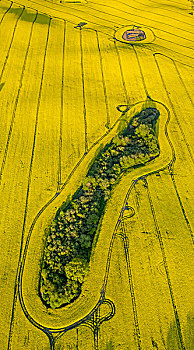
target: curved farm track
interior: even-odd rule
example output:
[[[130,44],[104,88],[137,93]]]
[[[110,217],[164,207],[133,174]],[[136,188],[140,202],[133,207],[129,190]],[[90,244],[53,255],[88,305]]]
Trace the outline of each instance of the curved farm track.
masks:
[[[0,163],[1,221],[0,225],[1,253],[0,273],[1,283],[1,325],[0,336],[2,349],[96,349],[130,349],[134,350],[155,349],[192,349],[193,290],[192,277],[194,216],[192,207],[194,190],[192,178],[193,164],[193,90],[192,86],[193,60],[193,1],[156,0],[118,1],[93,0],[81,3],[20,0],[16,1],[0,0],[0,37],[1,45],[0,68],[0,93],[1,115]],[[107,206],[89,273],[82,296],[72,305],[56,310],[50,310],[43,306],[37,293],[38,266],[42,250],[42,238],[44,229],[66,197],[74,193],[99,147],[115,133],[119,120],[129,118],[143,105],[143,101],[156,104],[162,112],[159,131],[161,153],[158,159],[126,175],[115,190]],[[142,28],[153,34],[152,41],[130,45],[117,40],[117,30],[130,24]]]

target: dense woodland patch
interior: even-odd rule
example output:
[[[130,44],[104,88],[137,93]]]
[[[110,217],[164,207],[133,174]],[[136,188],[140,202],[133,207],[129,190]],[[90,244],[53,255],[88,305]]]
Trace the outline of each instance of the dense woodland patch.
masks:
[[[85,275],[88,270],[92,247],[99,222],[103,215],[106,203],[111,195],[111,191],[120,179],[122,174],[131,168],[143,165],[154,158],[159,155],[159,147],[156,135],[156,123],[159,116],[159,111],[155,108],[147,108],[132,118],[126,129],[112,139],[105,147],[95,159],[88,172],[82,185],[74,195],[71,201],[64,208],[64,205],[59,209],[54,220],[49,230],[45,245],[40,280],[40,294],[44,303],[52,308],[56,308],[69,303],[76,299],[80,294]]]

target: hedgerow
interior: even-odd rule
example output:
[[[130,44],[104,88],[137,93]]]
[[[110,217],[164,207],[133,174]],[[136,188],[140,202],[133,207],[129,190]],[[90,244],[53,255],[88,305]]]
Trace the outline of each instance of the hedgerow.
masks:
[[[94,238],[100,219],[103,215],[106,203],[110,197],[112,189],[118,182],[122,174],[130,168],[136,167],[144,164],[159,155],[159,147],[155,131],[156,122],[159,116],[159,111],[155,108],[147,108],[132,118],[126,129],[113,138],[110,143],[106,146],[95,159],[88,172],[82,185],[67,205],[60,208],[48,231],[45,245],[41,270],[40,284],[40,295],[44,303],[51,308],[56,308],[70,303],[80,295],[83,282],[88,269]]]

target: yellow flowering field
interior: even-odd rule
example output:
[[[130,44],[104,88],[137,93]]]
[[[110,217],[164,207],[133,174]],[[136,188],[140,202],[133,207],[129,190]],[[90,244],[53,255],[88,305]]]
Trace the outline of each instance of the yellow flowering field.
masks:
[[[192,0],[80,0],[76,1],[54,0],[0,0],[0,191],[1,195],[0,222],[0,349],[9,350],[194,350],[194,315],[193,294],[194,286],[193,259],[194,193],[193,170],[193,99],[194,95],[193,70],[193,23],[194,5]],[[159,155],[124,172],[111,192],[94,236],[88,270],[85,276],[80,296],[68,304],[56,309],[42,302],[40,290],[41,269],[47,233],[58,213],[73,199],[98,156],[117,136],[129,124],[135,125],[134,117],[147,109],[158,109],[160,114],[155,128],[159,147]]]

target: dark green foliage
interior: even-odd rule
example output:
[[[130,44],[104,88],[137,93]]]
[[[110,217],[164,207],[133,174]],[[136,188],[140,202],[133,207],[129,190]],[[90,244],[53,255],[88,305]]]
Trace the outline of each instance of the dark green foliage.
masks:
[[[139,166],[156,157],[159,153],[159,148],[155,132],[155,127],[159,114],[158,110],[154,108],[147,108],[133,118],[125,130],[113,138],[111,142],[103,149],[92,164],[81,187],[76,192],[72,200],[61,206],[49,230],[45,246],[40,282],[40,293],[43,301],[50,307],[55,308],[69,303],[79,296],[81,292],[81,286],[88,268],[94,237],[99,221],[103,214],[106,203],[110,196],[112,189],[119,180],[122,173],[135,166]]]

